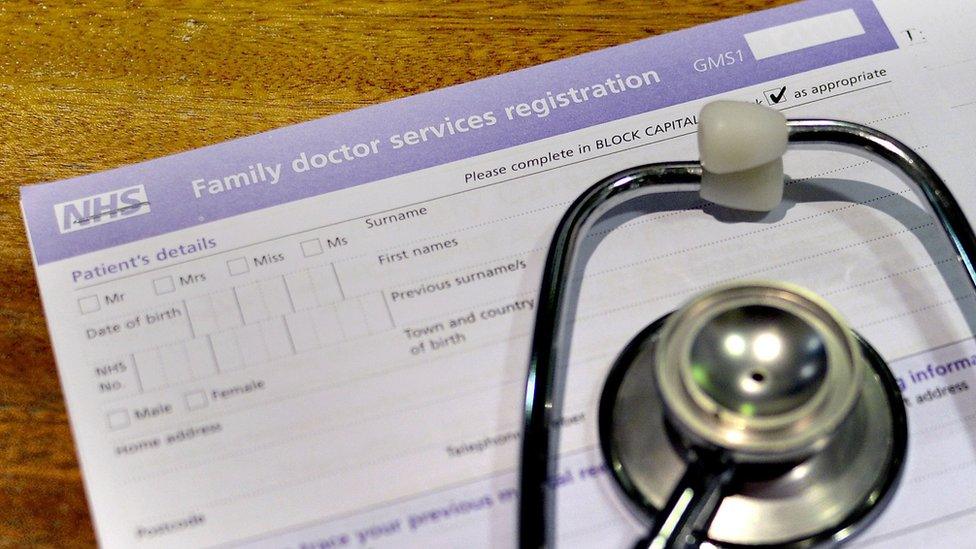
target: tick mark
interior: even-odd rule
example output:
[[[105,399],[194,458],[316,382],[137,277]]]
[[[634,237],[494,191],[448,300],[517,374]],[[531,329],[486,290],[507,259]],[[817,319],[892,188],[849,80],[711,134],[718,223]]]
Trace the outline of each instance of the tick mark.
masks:
[[[772,105],[778,104],[785,101],[786,85],[778,89],[768,90],[767,89],[764,93],[766,97],[769,104]]]

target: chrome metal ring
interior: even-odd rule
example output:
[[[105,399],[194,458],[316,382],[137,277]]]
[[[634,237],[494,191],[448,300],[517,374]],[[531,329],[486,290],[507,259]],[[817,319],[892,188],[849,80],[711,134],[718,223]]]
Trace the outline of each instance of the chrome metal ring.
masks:
[[[854,407],[861,390],[864,369],[859,349],[851,332],[837,312],[818,296],[797,286],[779,282],[738,282],[717,287],[696,297],[669,317],[662,330],[661,343],[655,356],[657,383],[662,401],[669,415],[682,432],[701,444],[733,451],[737,461],[781,461],[805,456],[822,447]],[[800,399],[794,395],[786,410],[763,414],[756,410],[751,399],[732,409],[702,388],[709,381],[702,365],[692,363],[692,347],[708,324],[723,314],[745,310],[757,306],[783,311],[808,326],[825,347],[826,374],[806,398]],[[762,384],[771,385],[770,376],[790,376],[801,372],[764,373],[760,362],[753,374],[758,380],[743,376],[736,385],[754,385],[753,395],[761,394]],[[731,333],[725,341],[726,347],[735,343],[737,334]],[[781,345],[780,339],[770,339],[773,345]]]

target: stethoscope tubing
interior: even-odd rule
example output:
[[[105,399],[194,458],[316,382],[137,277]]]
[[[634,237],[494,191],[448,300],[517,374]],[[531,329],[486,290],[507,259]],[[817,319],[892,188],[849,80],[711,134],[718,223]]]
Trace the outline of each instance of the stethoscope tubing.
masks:
[[[547,481],[553,471],[558,444],[556,424],[561,412],[562,385],[568,358],[566,351],[571,338],[575,302],[567,298],[573,294],[573,274],[579,260],[583,242],[591,227],[608,211],[628,201],[660,193],[699,191],[703,167],[696,161],[650,164],[625,170],[599,181],[575,200],[557,226],[547,256],[537,308],[524,400],[520,485],[519,544],[523,549],[551,547],[555,540],[554,493]],[[790,148],[811,147],[837,149],[878,161],[896,173],[925,200],[948,237],[976,293],[976,236],[957,202],[941,178],[918,154],[895,138],[867,126],[844,121],[799,119],[787,121]]]

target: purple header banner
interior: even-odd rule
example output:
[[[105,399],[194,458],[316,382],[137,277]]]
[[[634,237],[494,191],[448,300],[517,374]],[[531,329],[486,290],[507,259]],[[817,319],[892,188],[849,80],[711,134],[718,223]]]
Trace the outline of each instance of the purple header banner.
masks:
[[[652,38],[320,119],[117,169],[56,182],[21,187],[21,198],[27,227],[38,265],[309,197],[458,160],[893,49],[898,46],[871,0],[811,0]],[[744,35],[779,25],[852,9],[864,32],[818,45],[756,59]]]

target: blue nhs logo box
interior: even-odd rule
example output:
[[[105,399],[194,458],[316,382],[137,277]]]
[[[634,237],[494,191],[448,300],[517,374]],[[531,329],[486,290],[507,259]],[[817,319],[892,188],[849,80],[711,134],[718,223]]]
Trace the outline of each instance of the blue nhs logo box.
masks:
[[[144,214],[150,213],[150,207],[146,192],[143,184],[81,198],[67,202],[56,204],[54,208],[59,230],[61,234],[94,227]]]

